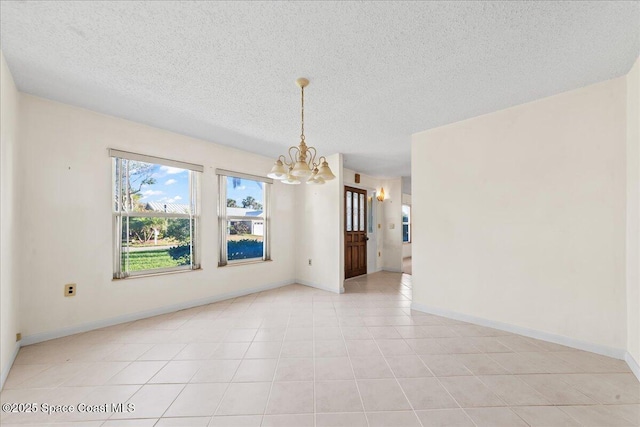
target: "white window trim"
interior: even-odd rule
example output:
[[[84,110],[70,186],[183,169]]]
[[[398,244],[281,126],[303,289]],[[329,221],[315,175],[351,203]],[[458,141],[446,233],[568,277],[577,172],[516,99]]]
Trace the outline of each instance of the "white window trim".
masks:
[[[152,156],[115,149],[109,148],[109,156],[115,158],[120,158],[130,160],[156,164],[160,164],[164,166],[170,166],[182,169],[186,169],[197,172],[204,172],[204,167],[200,165],[153,156]]]
[[[119,203],[119,210],[112,210],[113,222],[113,279],[119,280],[134,277],[197,270],[201,268],[200,259],[200,243],[199,232],[200,212],[199,208],[200,178],[201,173],[204,169],[203,166],[150,156],[113,149],[109,149],[109,154],[112,159],[112,173],[115,174],[118,169],[121,175],[117,178],[119,183],[123,183],[122,168],[115,168],[115,163],[120,159],[138,161],[176,167],[190,171],[189,180],[191,213],[143,212],[128,211]],[[134,217],[169,218],[187,218],[191,220],[190,251],[191,265],[151,269],[131,272],[122,266],[122,254],[128,252],[128,247],[123,253],[122,240],[122,234],[126,219]],[[112,206],[115,199],[115,185],[112,185]],[[112,175],[112,183],[116,177]]]
[[[234,172],[221,169],[215,169],[218,176],[218,193],[219,197],[218,204],[219,256],[218,267],[222,267],[231,265],[246,264],[267,261],[271,261],[270,246],[270,216],[271,202],[270,197],[273,180],[258,176]],[[251,221],[257,218],[261,218],[264,222],[263,231],[263,243],[264,247],[262,259],[255,258],[236,260],[228,260],[227,235],[227,221],[232,220],[244,220]],[[227,194],[226,190],[228,177],[245,179],[262,182],[265,184],[263,189],[264,199],[263,213],[262,217],[241,216],[227,216]]]

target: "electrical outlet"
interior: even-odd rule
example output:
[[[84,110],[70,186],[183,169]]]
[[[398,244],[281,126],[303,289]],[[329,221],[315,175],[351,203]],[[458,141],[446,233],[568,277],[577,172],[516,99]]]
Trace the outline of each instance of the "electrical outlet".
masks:
[[[308,265],[311,266],[312,266],[312,259],[308,259]]]
[[[66,284],[64,287],[64,296],[67,297],[71,297],[76,295],[76,284]]]
[[[16,342],[17,342],[21,341],[22,337],[21,333],[16,333]]]

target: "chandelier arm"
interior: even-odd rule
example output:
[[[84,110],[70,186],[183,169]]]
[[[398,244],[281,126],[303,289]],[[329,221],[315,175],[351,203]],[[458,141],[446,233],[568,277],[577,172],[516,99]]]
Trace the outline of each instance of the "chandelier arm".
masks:
[[[309,155],[309,160],[308,158],[307,163],[310,167],[312,169],[316,166],[315,159],[317,155],[317,152],[315,147],[311,146],[309,147],[307,147],[307,152],[311,153],[312,149],[313,150],[313,154],[311,155]]]
[[[277,160],[282,161],[283,164],[287,166],[291,165],[289,164],[285,156],[284,155],[280,155],[277,159]]]
[[[298,154],[300,153],[300,149],[298,147],[292,146],[291,146],[288,151],[290,159],[291,159],[291,163],[287,165],[295,165],[295,164],[297,160],[297,156],[292,155],[292,150],[297,150]],[[295,154],[295,151],[294,152]]]

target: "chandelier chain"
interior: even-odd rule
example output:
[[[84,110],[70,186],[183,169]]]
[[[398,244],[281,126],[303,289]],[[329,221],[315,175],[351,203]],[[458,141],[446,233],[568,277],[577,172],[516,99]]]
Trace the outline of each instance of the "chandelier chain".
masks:
[[[301,140],[303,141],[305,140],[304,131],[304,87],[305,86],[301,87]]]

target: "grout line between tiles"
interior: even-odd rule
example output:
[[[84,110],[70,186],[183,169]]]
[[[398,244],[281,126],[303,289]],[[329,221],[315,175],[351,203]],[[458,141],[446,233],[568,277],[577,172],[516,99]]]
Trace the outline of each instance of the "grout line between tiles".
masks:
[[[369,417],[368,417],[366,409],[364,406],[364,403],[360,389],[351,358],[351,357],[342,328],[339,320],[338,322],[340,331],[344,346],[347,353],[348,362],[351,369],[356,387],[360,400],[365,417],[365,421],[367,422],[367,426],[370,427]]]
[[[272,390],[275,383],[275,379],[277,374],[280,361],[281,360],[282,350],[284,346],[284,342],[289,329],[289,325],[291,320],[292,313],[290,309],[289,312],[286,326],[285,327],[285,334],[283,338],[278,356],[271,383],[265,404],[265,406],[261,418],[261,426],[264,422],[264,419],[268,409],[271,397]],[[314,398],[315,401],[315,395]]]

